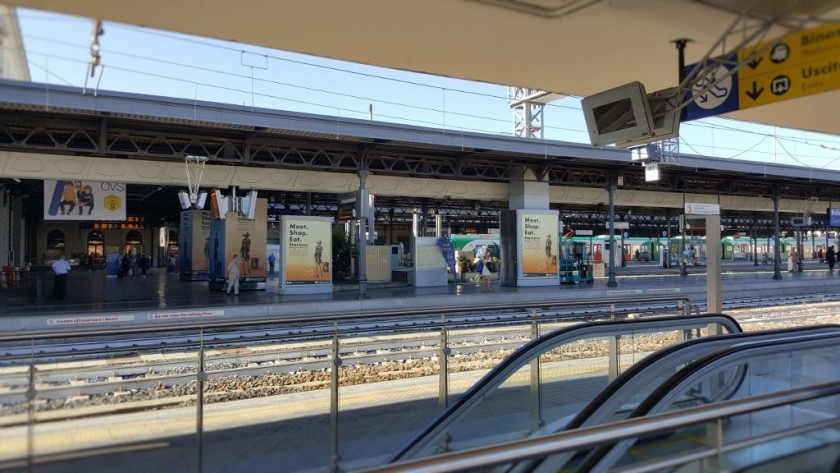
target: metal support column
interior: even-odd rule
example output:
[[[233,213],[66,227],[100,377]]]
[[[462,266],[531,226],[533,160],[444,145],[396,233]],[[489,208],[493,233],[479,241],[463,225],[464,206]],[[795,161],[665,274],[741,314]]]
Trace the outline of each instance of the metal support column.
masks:
[[[339,466],[340,458],[338,424],[339,398],[339,391],[340,383],[339,370],[342,364],[342,361],[339,355],[338,322],[334,322],[334,332],[331,353],[332,358],[330,390],[330,424],[331,446],[331,462],[329,471],[336,472],[340,471]]]
[[[530,364],[530,382],[531,386],[530,393],[530,432],[538,432],[545,424],[542,414],[542,397],[541,374],[541,364],[540,357],[535,357]],[[530,308],[532,321],[531,326],[531,339],[534,340],[540,337],[540,329],[537,317],[537,308]]]
[[[681,235],[680,248],[680,254],[678,255],[680,263],[680,276],[687,276],[687,260],[685,257],[687,232],[686,229],[687,224],[684,212],[680,216],[680,231]],[[685,208],[685,195],[683,192],[683,198],[684,204],[683,208]]]
[[[357,201],[359,226],[358,247],[358,299],[366,299],[369,297],[367,293],[367,263],[366,259],[368,240],[368,231],[372,232],[373,228],[368,229],[368,216],[370,212],[369,199],[369,195],[366,186],[366,179],[370,172],[366,170],[359,170],[359,195]]]
[[[446,314],[442,314],[439,357],[439,407],[442,409],[447,407],[448,403],[448,394],[449,390],[448,379],[448,356],[451,354],[451,350],[448,346],[448,333],[446,325]]]
[[[754,267],[759,265],[757,257],[758,233],[757,223],[757,219],[755,215],[753,217],[752,233],[753,241],[753,255]]]
[[[204,421],[203,417],[204,403],[204,384],[207,379],[207,375],[205,371],[205,354],[203,342],[203,329],[201,329],[199,335],[199,349],[198,353],[199,361],[198,371],[196,379],[197,383],[196,388],[196,424],[197,446],[197,472],[203,472],[203,433]]]
[[[609,175],[608,199],[609,209],[609,220],[608,229],[610,241],[610,250],[609,259],[608,278],[607,287],[617,287],[615,268],[615,248],[614,207],[614,199],[616,188],[616,175],[612,171]]]
[[[720,313],[722,309],[721,253],[720,230],[720,214],[714,215],[707,215],[705,219],[706,233],[706,262],[707,284],[707,313]]]
[[[780,240],[781,236],[780,233],[779,210],[780,196],[777,186],[774,190],[773,200],[774,210],[774,229],[775,233],[774,250],[774,271],[773,280],[782,280],[781,269],[781,249]]]

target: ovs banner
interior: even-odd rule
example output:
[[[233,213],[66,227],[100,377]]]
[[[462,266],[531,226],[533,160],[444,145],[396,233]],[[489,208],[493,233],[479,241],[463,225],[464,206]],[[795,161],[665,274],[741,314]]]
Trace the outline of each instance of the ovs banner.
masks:
[[[330,222],[306,220],[286,220],[284,223],[282,244],[285,245],[285,275],[287,285],[296,284],[331,284],[331,258],[332,254],[331,239],[332,235]]]
[[[520,224],[522,248],[522,272],[524,276],[552,276],[558,274],[557,256],[558,246],[557,238],[558,232],[558,221],[556,215],[527,214],[520,214]]]
[[[44,220],[70,220],[74,221],[83,220],[102,221],[100,220],[122,221],[126,219],[126,184],[118,182],[74,181],[60,181],[44,180]]]

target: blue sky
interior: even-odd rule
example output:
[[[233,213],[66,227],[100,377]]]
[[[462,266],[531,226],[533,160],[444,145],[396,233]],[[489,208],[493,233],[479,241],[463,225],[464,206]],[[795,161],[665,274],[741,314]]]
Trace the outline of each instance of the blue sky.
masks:
[[[367,119],[372,105],[374,120],[484,133],[512,135],[513,121],[508,102],[508,87],[386,69],[274,50],[105,22],[100,42],[101,65],[93,79],[87,76],[93,20],[56,15],[32,10],[18,10],[32,81],[83,87],[87,78],[87,87],[228,103],[348,118]],[[824,169],[840,170],[840,137],[804,131],[769,127],[726,119],[715,118],[681,124],[681,153],[798,165]],[[578,98],[568,97],[548,105],[544,111],[545,139],[589,143]]]

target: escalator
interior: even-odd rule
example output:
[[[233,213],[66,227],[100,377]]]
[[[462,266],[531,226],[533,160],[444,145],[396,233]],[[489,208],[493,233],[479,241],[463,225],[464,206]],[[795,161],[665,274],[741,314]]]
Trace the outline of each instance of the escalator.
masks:
[[[654,462],[671,461],[668,471],[686,472],[711,470],[728,471],[770,471],[771,465],[790,467],[791,458],[818,459],[823,466],[833,464],[837,460],[840,431],[837,420],[840,413],[840,395],[828,398],[777,407],[746,415],[729,418],[717,425],[693,425],[651,437],[630,439],[584,451],[563,453],[549,456],[537,463],[521,462],[512,467],[512,471],[554,472],[559,471],[604,471],[640,468]],[[835,333],[743,344],[713,352],[694,361],[662,383],[626,416],[636,418],[721,402],[751,398],[761,395],[829,383],[840,379],[840,350],[835,349],[840,341],[840,330]],[[783,471],[824,471],[813,463],[800,463],[796,469]],[[710,459],[700,454],[714,448],[720,449],[723,453]],[[766,465],[768,470],[754,469],[757,465]],[[757,444],[750,439],[768,439]]]
[[[555,418],[544,415],[539,428],[528,431],[507,422],[508,414],[499,406],[522,406],[541,402],[540,394],[525,389],[511,390],[503,397],[499,392],[505,390],[505,380],[511,378],[521,368],[552,349],[576,339],[575,334],[566,331],[549,334],[524,346],[491,372],[403,448],[393,460],[404,460],[524,438],[531,438],[566,430],[602,424],[637,415],[636,409],[661,385],[679,374],[683,368],[711,356],[735,350],[766,346],[778,343],[811,342],[822,345],[840,342],[840,326],[828,325],[740,334],[738,329],[728,328],[729,335],[687,339],[677,344],[665,347],[628,367],[607,386],[602,386],[593,396],[591,383],[585,383],[574,391],[584,396],[591,395],[588,404],[573,403],[544,410],[542,414],[560,414]],[[703,390],[696,387],[683,398],[675,401],[673,408],[682,408],[700,404],[716,402],[720,398],[705,396]],[[744,366],[719,375],[718,381],[733,390],[733,397],[749,372]],[[574,458],[573,464],[580,465],[585,455],[580,453],[554,455],[547,471],[574,470],[572,465],[565,464]],[[593,326],[576,328],[583,333],[609,333],[613,336],[623,330],[618,327],[612,332],[605,326],[620,324],[614,321]],[[513,466],[513,471],[529,471],[536,464],[523,462]],[[480,417],[489,418],[494,421],[482,425],[475,420]],[[681,320],[693,327],[699,321],[685,318]],[[673,444],[672,449],[683,450],[690,446]],[[711,322],[715,316],[702,316],[702,322]],[[475,436],[467,441],[459,439],[471,433]],[[498,426],[512,426],[506,431]],[[640,326],[633,326],[633,330],[641,330]],[[630,329],[629,322],[623,329]],[[684,437],[683,442],[693,441]],[[474,414],[483,411],[481,416]]]
[[[663,347],[717,334],[737,334],[742,330],[735,320],[726,315],[703,315],[703,316],[656,318],[591,323],[558,330],[535,339],[523,346],[498,365],[438,416],[401,449],[390,461],[404,460],[538,436],[561,430],[606,387],[623,372]]]

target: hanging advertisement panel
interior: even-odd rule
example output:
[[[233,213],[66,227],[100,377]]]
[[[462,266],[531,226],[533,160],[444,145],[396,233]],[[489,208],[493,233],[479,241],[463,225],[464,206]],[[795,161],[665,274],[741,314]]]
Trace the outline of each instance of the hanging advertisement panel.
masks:
[[[210,223],[212,219],[210,211],[192,210],[193,215],[192,248],[192,272],[207,272],[209,269],[210,245]]]
[[[126,220],[126,184],[118,182],[74,181],[62,181],[44,180],[44,220],[93,221],[121,221]]]
[[[210,264],[209,273],[210,281],[217,280],[225,281],[226,277],[226,220],[220,220],[212,219],[210,223],[210,231],[209,248],[210,246],[209,261]]]
[[[193,213],[190,211],[183,211],[180,213],[179,230],[179,234],[180,240],[179,244],[180,268],[182,273],[188,273],[192,271],[192,266],[193,254],[192,249],[193,235]]]
[[[558,221],[556,215],[548,214],[534,214],[522,212],[520,216],[520,228],[522,255],[522,273],[524,277],[558,276],[557,258],[558,250]]]
[[[240,260],[240,286],[244,282],[253,281],[264,281],[266,276],[267,260],[266,256],[267,238],[267,199],[257,199],[254,219],[244,219],[238,212],[228,212],[223,222],[225,226],[224,252],[227,257],[223,263],[223,270],[224,278],[228,277],[227,270],[233,255],[238,255]]]
[[[283,220],[281,243],[283,245],[285,285],[308,284],[331,284],[332,231],[330,222],[323,220],[299,219],[289,217]]]
[[[210,265],[211,237],[210,233],[211,215],[210,211],[194,210],[185,210],[180,213],[179,234],[179,251],[181,279],[190,280],[206,279]]]

